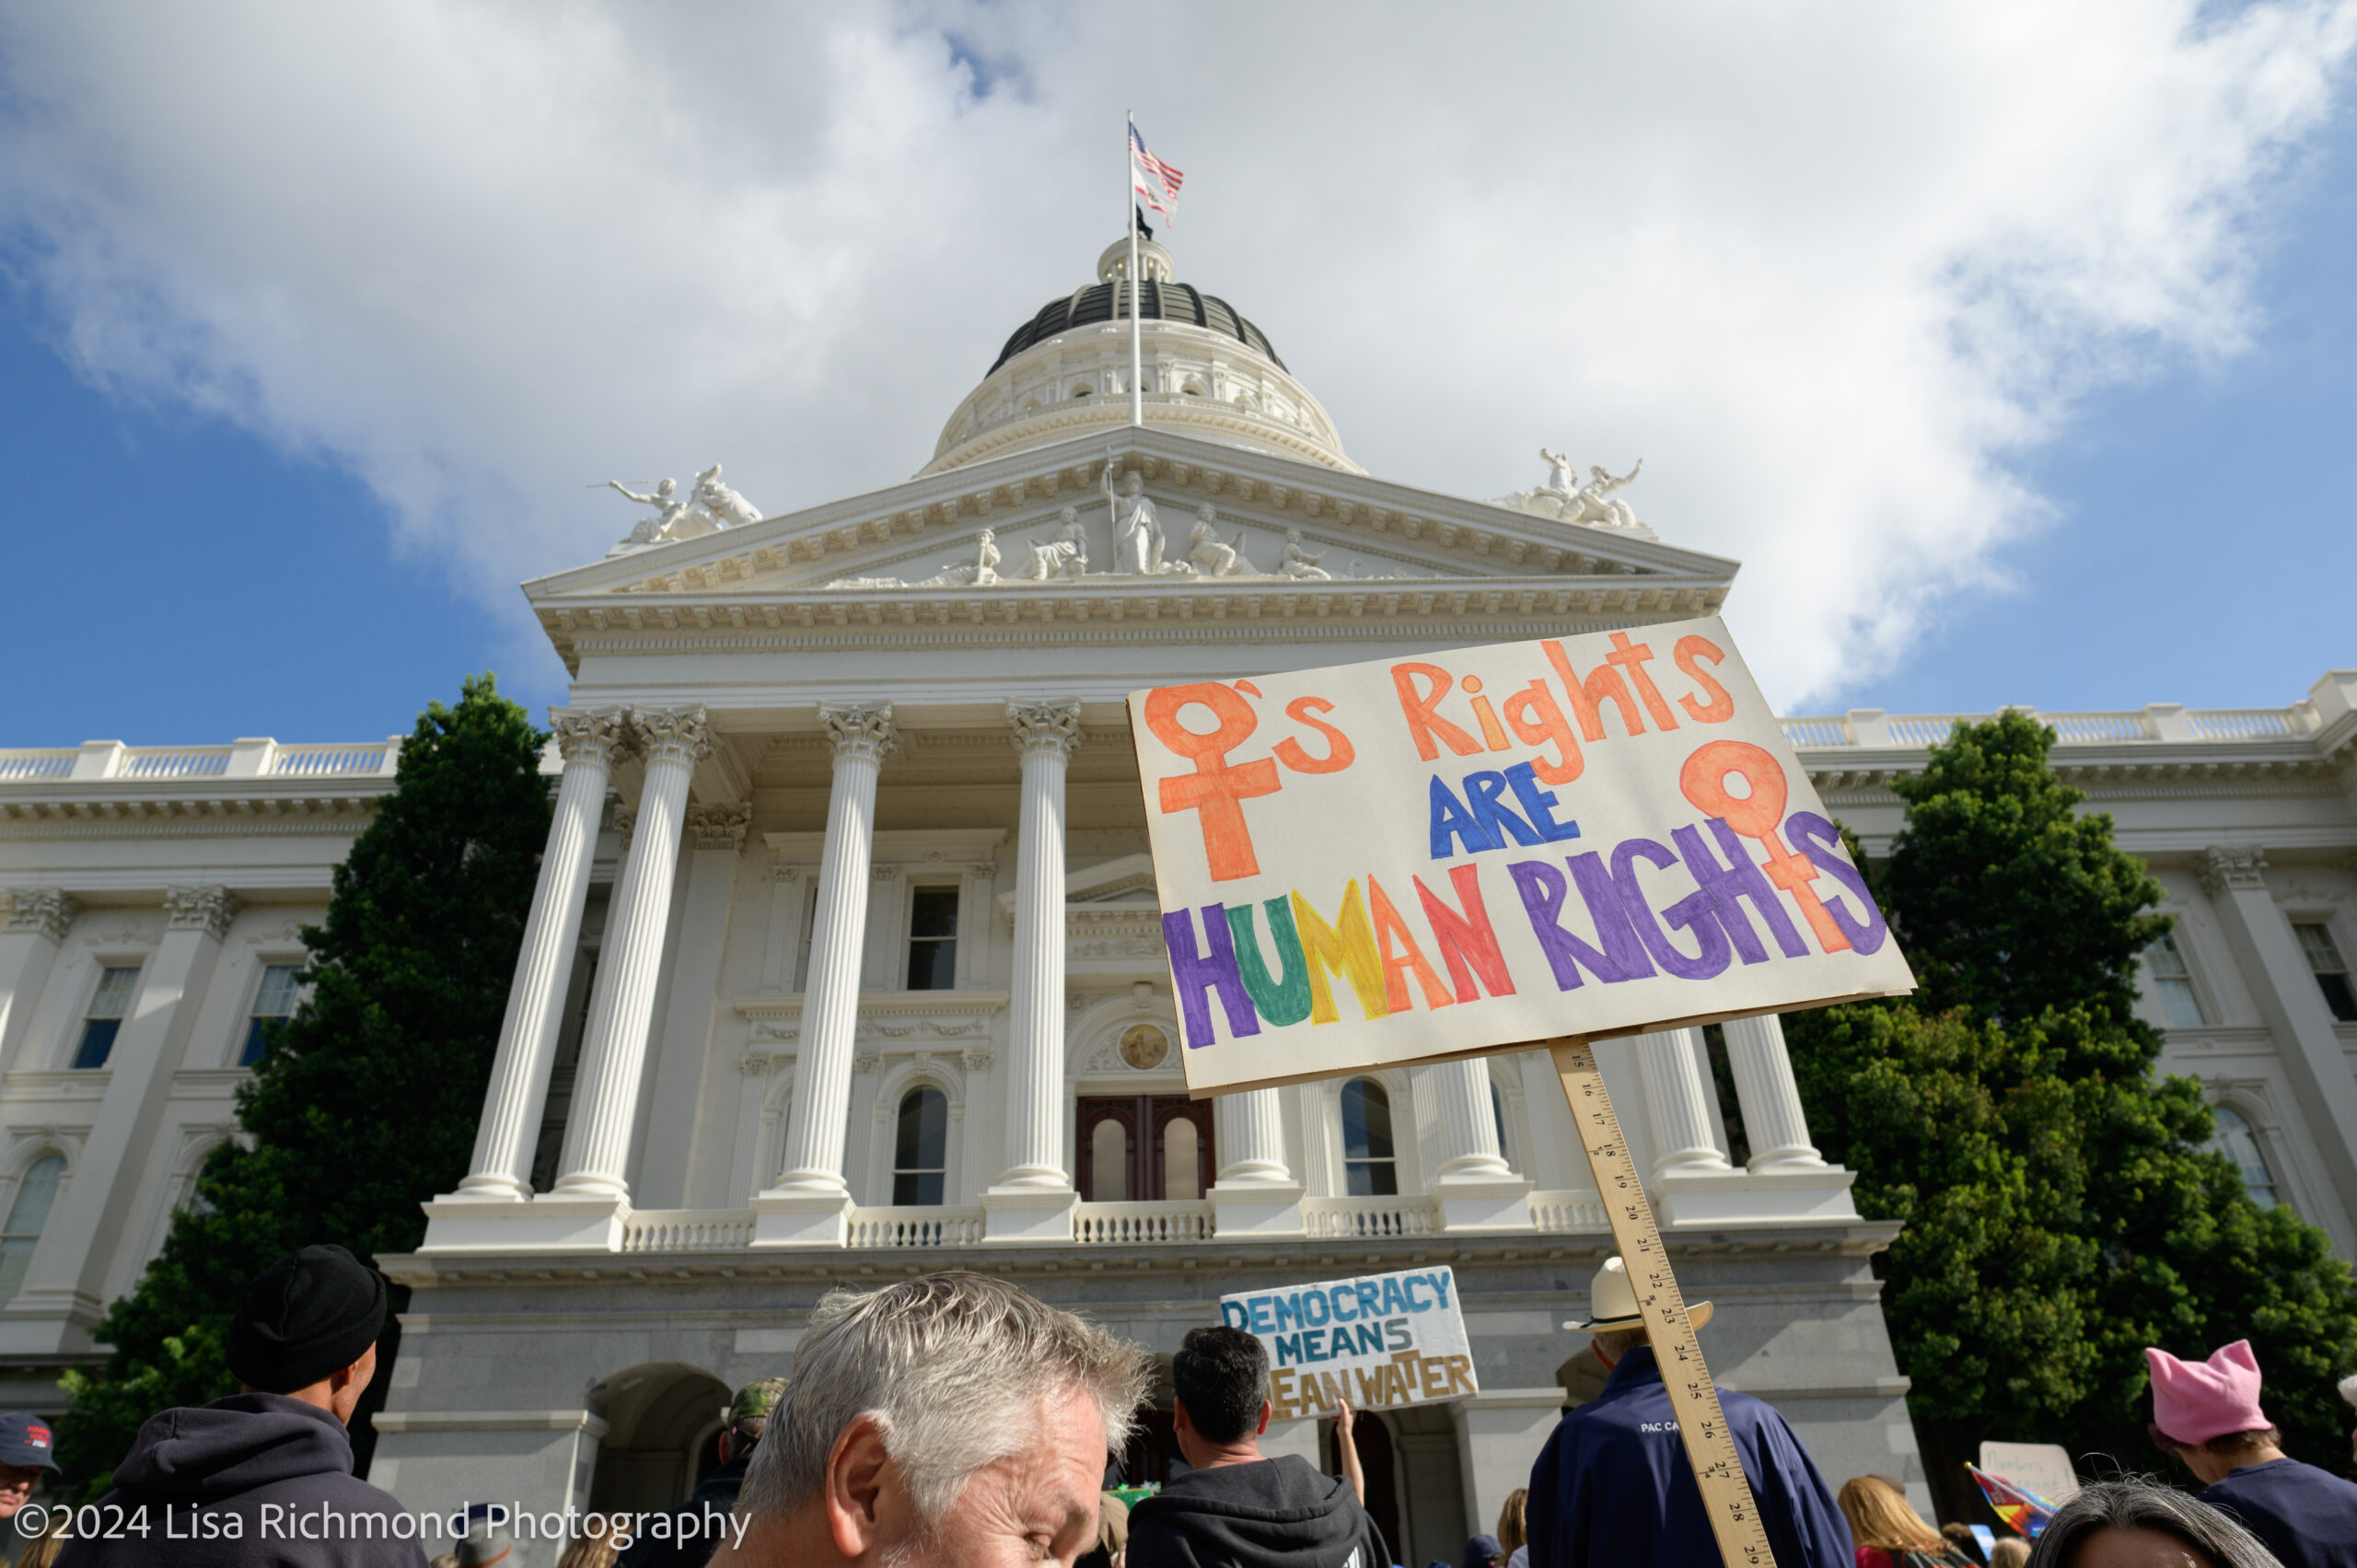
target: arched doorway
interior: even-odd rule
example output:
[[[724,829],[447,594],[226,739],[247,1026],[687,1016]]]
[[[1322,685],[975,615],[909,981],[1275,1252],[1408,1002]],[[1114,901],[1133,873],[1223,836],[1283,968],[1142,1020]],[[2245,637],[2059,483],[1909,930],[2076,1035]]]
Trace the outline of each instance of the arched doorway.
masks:
[[[617,1373],[590,1389],[590,1402],[605,1418],[609,1428],[598,1446],[588,1506],[593,1511],[640,1511],[667,1509],[681,1503],[716,1457],[715,1441],[733,1394],[729,1388],[711,1374],[680,1364],[649,1364]]]

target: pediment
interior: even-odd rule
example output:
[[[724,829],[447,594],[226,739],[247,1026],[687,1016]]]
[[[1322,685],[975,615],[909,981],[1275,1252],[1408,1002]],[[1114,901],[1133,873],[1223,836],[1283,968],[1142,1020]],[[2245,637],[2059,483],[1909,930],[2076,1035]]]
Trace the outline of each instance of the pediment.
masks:
[[[1382,616],[1683,615],[1715,611],[1738,569],[1736,562],[1661,543],[1647,531],[1572,523],[1150,427],[1063,443],[914,479],[880,491],[630,553],[525,584],[546,631],[571,666],[577,639],[661,631],[862,628],[1101,620],[1141,621],[1378,614]],[[1102,488],[1106,471],[1140,474],[1163,533],[1162,572],[1144,574],[1118,561],[1113,516]],[[1034,553],[1062,537],[1080,546],[1085,571]],[[1190,554],[1199,520],[1221,549]],[[986,529],[998,554],[993,566],[982,547]]]

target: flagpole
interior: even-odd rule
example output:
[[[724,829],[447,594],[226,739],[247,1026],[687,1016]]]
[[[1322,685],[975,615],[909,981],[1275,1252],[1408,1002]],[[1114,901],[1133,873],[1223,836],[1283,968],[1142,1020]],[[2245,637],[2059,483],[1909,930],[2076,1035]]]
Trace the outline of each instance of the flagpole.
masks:
[[[1142,283],[1136,214],[1134,112],[1130,110],[1125,136],[1125,170],[1130,242],[1129,279],[1132,291],[1131,306],[1132,362],[1132,427],[1143,427],[1142,347]]]

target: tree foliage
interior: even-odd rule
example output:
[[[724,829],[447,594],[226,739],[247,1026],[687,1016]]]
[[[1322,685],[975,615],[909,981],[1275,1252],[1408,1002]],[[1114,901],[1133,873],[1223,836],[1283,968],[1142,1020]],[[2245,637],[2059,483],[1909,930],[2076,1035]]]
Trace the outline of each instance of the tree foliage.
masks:
[[[238,1103],[243,1136],[216,1149],[200,1173],[195,1200],[175,1214],[163,1251],[96,1330],[112,1352],[102,1370],[67,1375],[71,1406],[59,1426],[58,1457],[69,1478],[101,1488],[146,1416],[167,1406],[198,1404],[237,1391],[221,1350],[242,1283],[298,1246],[334,1241],[365,1260],[412,1250],[424,1237],[420,1203],[464,1177],[550,818],[538,754],[545,738],[487,676],[467,679],[456,708],[432,703],[401,750],[396,784],[337,870],[324,926],[305,928],[309,995],[273,1036]],[[387,1342],[365,1411],[380,1403],[396,1347]],[[366,1423],[354,1420],[355,1447],[368,1444]]]
[[[1937,1494],[1957,1499],[1960,1468],[1985,1438],[2062,1443],[2090,1469],[2162,1468],[2147,1440],[2146,1344],[2192,1358],[2248,1337],[2267,1376],[2265,1404],[2293,1455],[2338,1472],[2348,1465],[2347,1417],[2333,1382],[2357,1366],[2357,1284],[2321,1231],[2287,1208],[2254,1205],[2230,1160],[2206,1147],[2214,1127],[2197,1081],[2155,1074],[2161,1036],[2133,1015],[2136,957],[2170,925],[2151,911],[2162,890],[2048,765],[2054,732],[2018,714],[1956,729],[1920,776],[1894,782],[1908,808],[1906,825],[1875,877],[1875,891],[1922,984],[1914,999],[1833,1007],[1786,1020],[1803,1094],[1819,1146],[1856,1171],[1860,1212],[1908,1226],[1875,1266],[1885,1281],[1885,1307]]]

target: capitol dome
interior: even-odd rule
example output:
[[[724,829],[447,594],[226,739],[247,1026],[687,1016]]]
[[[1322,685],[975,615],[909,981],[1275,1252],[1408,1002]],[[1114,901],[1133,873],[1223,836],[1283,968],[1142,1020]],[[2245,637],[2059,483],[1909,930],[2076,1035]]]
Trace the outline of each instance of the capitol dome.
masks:
[[[1323,407],[1292,375],[1261,329],[1220,297],[1177,280],[1169,250],[1149,239],[1137,247],[1143,288],[1144,414],[1145,424],[1353,472],[1364,471],[1349,459]],[[1139,291],[1129,280],[1130,245],[1126,238],[1107,249],[1097,262],[1097,280],[1050,302],[1013,331],[985,377],[948,419],[925,474],[1128,424],[1131,412],[1131,316]]]

